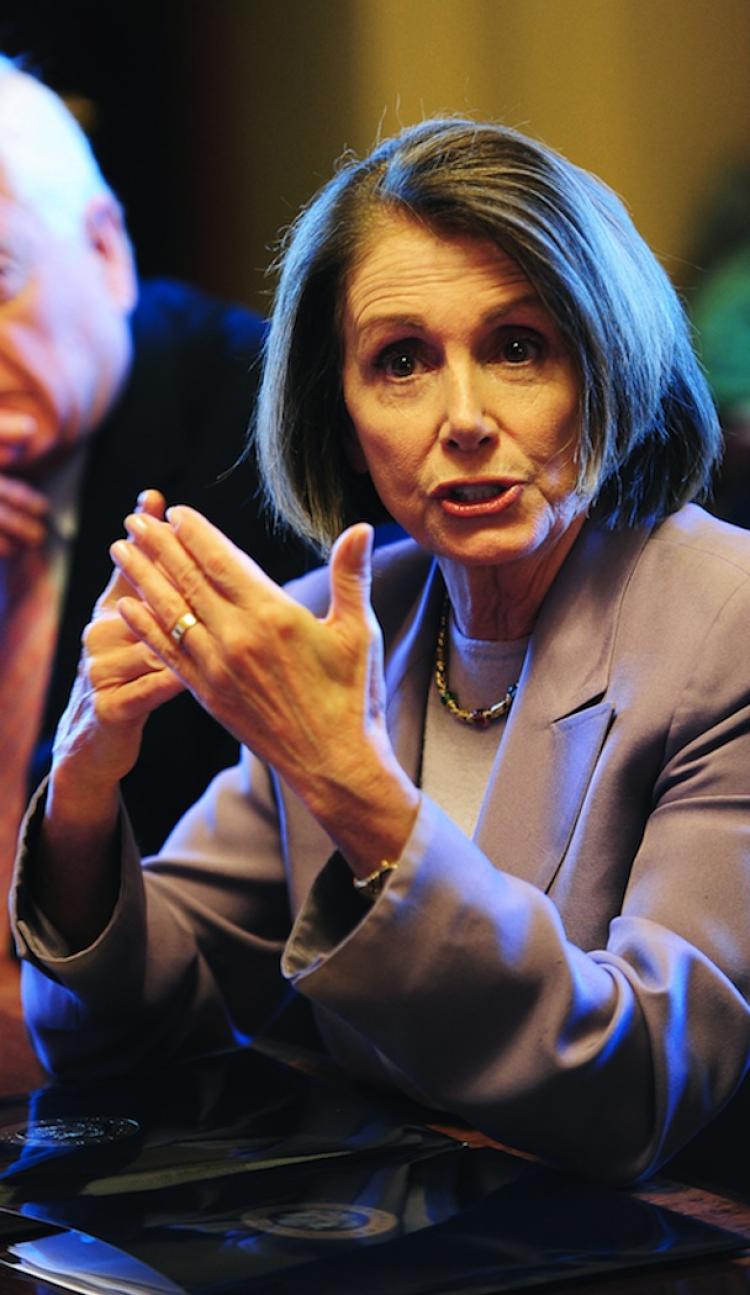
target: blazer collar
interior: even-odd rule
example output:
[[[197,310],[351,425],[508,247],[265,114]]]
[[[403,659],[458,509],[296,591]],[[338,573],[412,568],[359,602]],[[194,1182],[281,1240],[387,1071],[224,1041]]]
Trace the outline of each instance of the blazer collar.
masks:
[[[543,604],[531,638],[521,683],[526,694],[525,700],[519,686],[519,699],[553,721],[579,709],[605,693],[609,678],[612,655],[622,600],[639,557],[650,533],[647,528],[613,533],[587,522],[569,554]]]
[[[503,734],[478,821],[474,840],[498,866],[543,888],[550,886],[572,835],[591,776],[613,717],[613,707],[606,697],[621,606],[629,582],[650,531],[645,529],[614,533],[586,523],[546,599],[533,632],[515,700]],[[425,708],[431,677],[443,583],[435,563],[389,651],[386,674],[388,731],[400,762],[413,779],[419,781]]]

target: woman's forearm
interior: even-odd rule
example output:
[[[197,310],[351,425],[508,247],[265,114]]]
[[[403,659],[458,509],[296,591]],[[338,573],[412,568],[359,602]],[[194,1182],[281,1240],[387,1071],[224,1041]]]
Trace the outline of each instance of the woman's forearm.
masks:
[[[119,887],[119,863],[117,847],[117,831],[119,815],[119,784],[104,786],[82,785],[76,778],[67,778],[64,766],[51,776],[36,862],[30,879],[35,902],[74,952],[90,945],[105,928],[113,910]]]

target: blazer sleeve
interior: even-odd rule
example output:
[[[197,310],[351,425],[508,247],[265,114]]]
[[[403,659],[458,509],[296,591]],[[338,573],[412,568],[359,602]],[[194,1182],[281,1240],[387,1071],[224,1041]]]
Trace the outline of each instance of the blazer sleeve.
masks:
[[[238,1042],[267,1024],[288,988],[280,975],[279,960],[290,925],[288,894],[280,855],[277,809],[271,780],[265,767],[244,751],[240,764],[218,776],[202,798],[176,827],[159,857],[141,861],[125,811],[121,816],[121,882],[117,903],[107,927],[91,947],[71,954],[33,906],[29,878],[46,787],[41,787],[27,815],[11,898],[11,910],[22,967],[22,992],[27,1023],[38,1055],[50,1073],[67,1080],[135,1069],[150,1061],[204,1051]]]
[[[562,1165],[619,1181],[636,1180],[669,1159],[732,1097],[750,1066],[750,696],[745,652],[747,593],[729,600],[707,631],[691,673],[682,683],[653,792],[653,803],[618,913],[613,914],[605,947],[585,950],[570,943],[555,904],[540,889],[511,875],[513,842],[500,843],[510,868],[497,867],[426,797],[400,865],[371,909],[349,930],[331,919],[350,883],[331,864],[319,877],[298,917],[282,963],[293,984],[328,1012],[330,1044],[346,1051],[341,1021],[362,1040],[361,1062],[390,1067],[428,1102],[454,1112],[499,1140]],[[628,809],[614,805],[611,828],[614,840]],[[727,643],[734,644],[735,669],[727,669]]]

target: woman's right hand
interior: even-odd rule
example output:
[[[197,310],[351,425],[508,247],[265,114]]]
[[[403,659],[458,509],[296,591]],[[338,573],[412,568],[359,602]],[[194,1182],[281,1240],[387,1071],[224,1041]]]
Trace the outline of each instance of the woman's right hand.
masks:
[[[132,634],[115,608],[122,596],[133,596],[133,587],[116,568],[85,630],[77,677],[57,730],[42,833],[40,865],[34,872],[35,897],[47,916],[74,947],[82,947],[98,934],[112,909],[115,868],[112,845],[119,814],[119,784],[138,759],[145,722],[152,711],[182,691],[184,685],[154,652]],[[139,497],[138,510],[162,519],[166,503],[160,493],[149,489]]]

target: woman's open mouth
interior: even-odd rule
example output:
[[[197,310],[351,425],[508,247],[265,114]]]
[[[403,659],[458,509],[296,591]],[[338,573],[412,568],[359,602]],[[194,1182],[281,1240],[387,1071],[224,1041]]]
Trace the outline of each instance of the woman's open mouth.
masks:
[[[434,495],[444,512],[451,515],[468,517],[493,515],[505,511],[519,498],[523,488],[523,482],[482,481],[449,483],[438,488]]]

